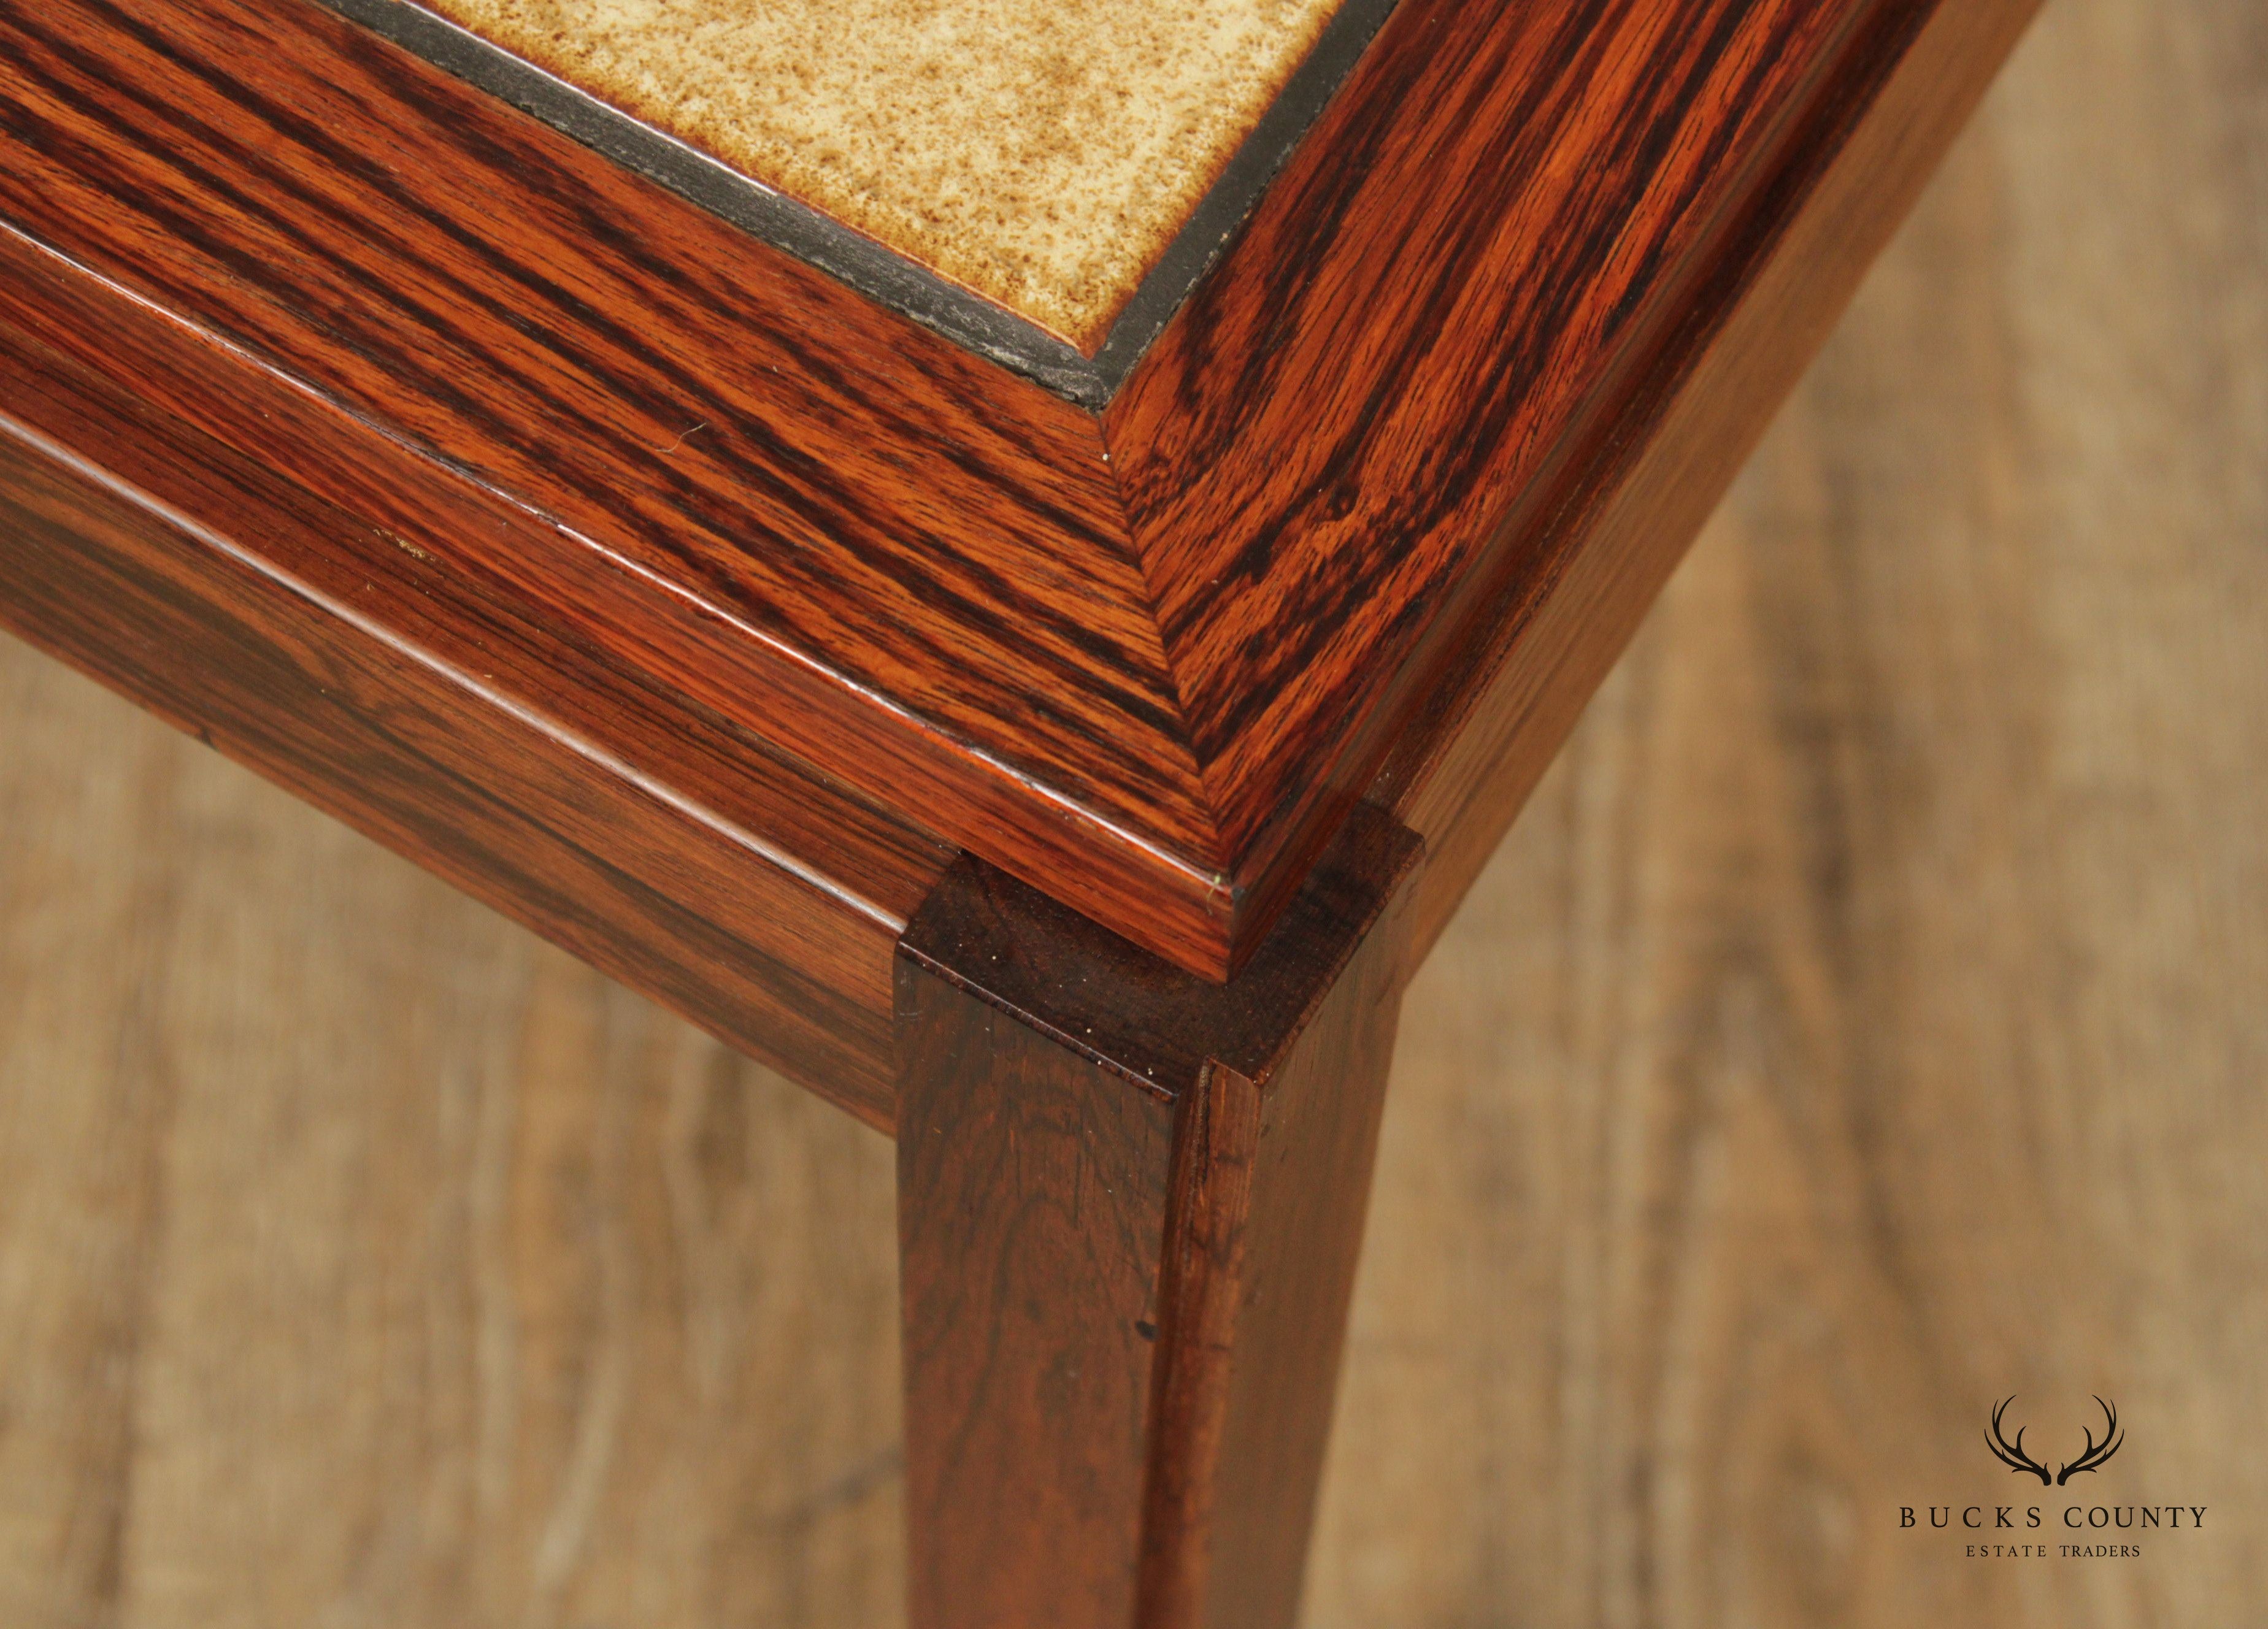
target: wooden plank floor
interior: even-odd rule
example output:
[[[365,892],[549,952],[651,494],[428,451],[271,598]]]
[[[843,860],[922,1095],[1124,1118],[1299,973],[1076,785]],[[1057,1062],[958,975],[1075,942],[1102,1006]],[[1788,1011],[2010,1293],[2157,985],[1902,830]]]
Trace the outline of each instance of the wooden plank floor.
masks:
[[[2268,15],[2255,0],[2056,0],[1580,730],[1410,998],[1311,1591],[1312,1625],[2123,1629],[2254,1623],[2268,1586]],[[0,1623],[21,1628],[454,1625],[583,1629],[889,1625],[900,1584],[888,1145],[18,646],[0,646]],[[1899,1529],[1897,1507],[2033,1501],[2205,1505],[2205,1530],[2150,1537],[2138,1559],[1979,1562],[1957,1535]],[[2037,1492],[1985,1457],[1984,1411],[2011,1391],[2059,1457],[2098,1391],[2119,1404],[2128,1442],[2084,1488]]]

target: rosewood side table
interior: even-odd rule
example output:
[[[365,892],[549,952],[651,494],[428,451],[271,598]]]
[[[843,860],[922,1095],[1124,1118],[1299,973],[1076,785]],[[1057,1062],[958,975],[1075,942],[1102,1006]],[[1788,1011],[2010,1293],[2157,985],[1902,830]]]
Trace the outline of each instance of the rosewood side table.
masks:
[[[0,621],[898,1138],[911,1619],[917,1629],[1287,1625],[1294,1617],[1401,988],[2022,26],[2031,0],[0,0]]]

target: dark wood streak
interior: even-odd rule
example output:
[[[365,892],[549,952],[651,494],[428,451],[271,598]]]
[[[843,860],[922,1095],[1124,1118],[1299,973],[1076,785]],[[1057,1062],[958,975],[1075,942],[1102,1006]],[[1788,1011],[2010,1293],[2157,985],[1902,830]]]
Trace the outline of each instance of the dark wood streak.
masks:
[[[1868,70],[1848,94],[1822,104],[1760,199],[1749,258],[1727,260],[1618,415],[1624,426],[1547,511],[1525,556],[1460,659],[1464,665],[1432,681],[1425,706],[1399,736],[1368,796],[1426,836],[1430,850],[1415,934],[1421,953],[1442,928],[1696,533],[1984,92],[2035,10],[2037,0],[1992,0],[1990,4],[1887,9],[1872,18],[1853,57]]]
[[[1463,700],[1438,693],[1491,670],[1505,598],[1549,576],[1553,520],[1646,423],[1658,393],[1794,217],[1771,201],[1834,158],[1881,70],[1925,19],[1998,0],[1403,0],[1248,224],[1100,420],[871,301],[307,0],[0,0],[0,214],[73,266],[155,303],[197,338],[160,347],[177,361],[214,343],[237,352],[260,412],[151,382],[173,411],[252,457],[276,456],[283,432],[308,484],[348,505],[326,443],[350,423],[403,441],[543,520],[521,549],[456,539],[444,556],[638,671],[1195,972],[1220,980],[1252,951],[1390,754]]]
[[[1225,941],[1227,899],[1174,699],[1092,417],[849,291],[341,19],[304,4],[217,0],[192,8],[70,0],[51,6],[0,5],[0,133],[10,141],[0,209],[45,240],[565,524],[566,538],[634,566],[640,592],[759,635],[705,699],[771,733],[817,680],[837,694],[790,743],[832,772],[887,796],[895,781],[842,743],[880,731],[927,760],[953,833],[1167,948]]]
[[[1213,805],[1251,918],[1263,921],[1382,757],[1444,653],[1469,634],[1472,606],[1513,567],[1525,530],[1565,474],[1614,433],[1614,414],[1722,258],[1745,255],[1750,203],[1811,106],[1845,92],[1854,34],[1871,1],[1712,0],[1478,6],[1408,0],[1267,199],[1234,253],[1194,297],[1104,418]]]

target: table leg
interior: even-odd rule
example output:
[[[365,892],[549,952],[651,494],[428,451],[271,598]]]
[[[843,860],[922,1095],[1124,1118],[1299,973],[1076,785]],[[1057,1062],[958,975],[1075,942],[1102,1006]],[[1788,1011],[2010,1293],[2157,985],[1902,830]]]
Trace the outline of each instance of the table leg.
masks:
[[[1366,810],[1277,934],[1228,986],[1206,985],[1137,951],[998,873],[964,859],[908,928],[897,975],[899,1148],[911,1610],[913,1629],[1114,1629],[1210,1625],[1267,1629],[1294,1618],[1400,998],[1402,912],[1416,840]]]

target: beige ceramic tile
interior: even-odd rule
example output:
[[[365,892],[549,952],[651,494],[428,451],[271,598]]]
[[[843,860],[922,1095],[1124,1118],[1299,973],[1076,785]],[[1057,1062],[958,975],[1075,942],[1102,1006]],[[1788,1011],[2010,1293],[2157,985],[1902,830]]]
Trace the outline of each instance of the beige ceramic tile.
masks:
[[[1093,351],[1116,314],[1337,9],[1336,0],[425,0],[452,19]]]

